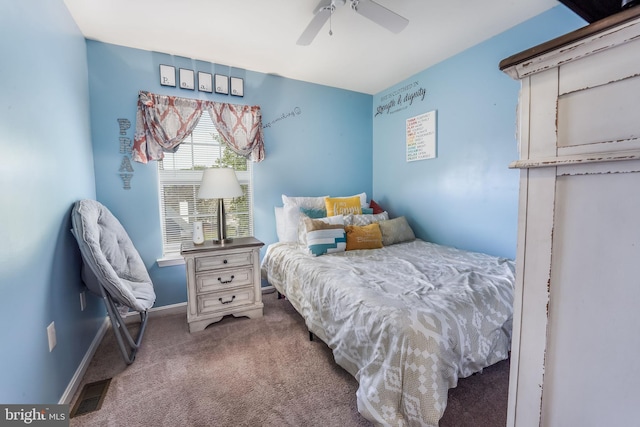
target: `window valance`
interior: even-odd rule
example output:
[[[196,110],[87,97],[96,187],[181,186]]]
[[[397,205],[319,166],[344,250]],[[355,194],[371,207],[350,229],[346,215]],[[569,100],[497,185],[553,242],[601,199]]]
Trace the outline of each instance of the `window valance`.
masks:
[[[229,148],[236,153],[254,162],[261,162],[265,158],[260,106],[240,105],[162,95],[139,91],[136,119],[136,128],[132,156],[133,160],[142,163],[146,163],[151,160],[161,160],[164,156],[164,152],[175,152],[180,144],[194,129],[204,111],[208,112],[220,135]]]

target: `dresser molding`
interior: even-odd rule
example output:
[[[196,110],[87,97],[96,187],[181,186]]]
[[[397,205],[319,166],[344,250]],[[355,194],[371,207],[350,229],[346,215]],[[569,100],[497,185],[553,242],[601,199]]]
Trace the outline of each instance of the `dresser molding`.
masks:
[[[638,38],[638,17],[640,17],[640,8],[634,7],[562,36],[502,60],[499,65],[500,69],[514,79],[521,79],[525,77],[548,69],[557,67],[565,62],[572,61],[627,42]]]
[[[513,329],[507,425],[517,427],[631,425],[637,422],[637,404],[640,400],[640,392],[636,385],[640,375],[636,358],[640,351],[640,286],[637,267],[640,254],[640,82],[640,7],[634,7],[559,38],[503,60],[499,68],[521,82],[517,127],[519,159],[508,166],[520,170],[519,206]]]
[[[636,160],[640,159],[640,150],[635,150],[631,151],[627,151],[595,153],[587,153],[563,156],[550,157],[546,158],[539,158],[520,160],[512,162],[509,166],[511,168],[522,169],[546,167],[552,167],[568,165],[608,162],[614,162],[626,160]]]

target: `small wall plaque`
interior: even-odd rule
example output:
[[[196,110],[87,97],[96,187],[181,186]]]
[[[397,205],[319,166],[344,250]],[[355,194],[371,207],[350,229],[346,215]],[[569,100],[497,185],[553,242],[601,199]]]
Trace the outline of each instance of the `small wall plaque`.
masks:
[[[229,94],[229,81],[228,76],[223,75],[215,74],[215,92],[221,94]]]
[[[243,78],[231,77],[231,95],[236,96],[242,97],[244,95],[243,84]]]
[[[195,89],[194,78],[194,70],[184,69],[180,68],[179,72],[180,78],[180,88],[184,89],[193,90]]]
[[[202,72],[198,72],[198,89],[199,91],[211,93],[212,91],[213,86],[212,81],[212,75],[208,73]]]
[[[163,86],[169,86],[176,87],[175,69],[173,66],[165,65],[160,65],[160,84]]]

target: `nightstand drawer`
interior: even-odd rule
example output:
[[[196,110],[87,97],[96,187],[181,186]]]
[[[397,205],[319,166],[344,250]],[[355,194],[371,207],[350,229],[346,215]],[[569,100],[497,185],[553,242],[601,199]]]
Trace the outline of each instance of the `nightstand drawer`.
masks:
[[[215,271],[210,271],[204,274],[196,274],[196,288],[198,293],[217,291],[233,287],[252,285],[253,281],[253,268],[246,268],[231,269],[227,269]]]
[[[251,265],[253,261],[252,255],[252,251],[246,251],[244,252],[202,257],[196,258],[195,265],[196,272],[198,272],[216,269],[234,267],[247,265]]]
[[[260,249],[264,244],[253,237],[240,237],[222,245],[207,241],[201,245],[182,243],[181,254],[185,257],[187,282],[187,320],[190,332],[201,331],[211,324],[220,321],[226,316],[257,318],[263,316],[263,309],[260,274]]]
[[[197,296],[198,304],[198,314],[215,313],[230,308],[247,304],[252,304],[254,301],[254,291],[252,287],[246,287],[233,290]]]

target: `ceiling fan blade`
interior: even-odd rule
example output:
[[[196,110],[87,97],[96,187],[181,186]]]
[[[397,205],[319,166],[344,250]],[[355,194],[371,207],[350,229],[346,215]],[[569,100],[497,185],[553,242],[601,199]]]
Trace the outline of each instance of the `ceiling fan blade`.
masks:
[[[314,39],[331,15],[331,2],[321,1],[317,8],[314,16],[295,44],[304,46],[309,45]]]
[[[408,25],[409,21],[405,18],[388,9],[381,5],[370,0],[352,1],[352,8],[358,13],[394,33],[398,33],[404,29]]]

